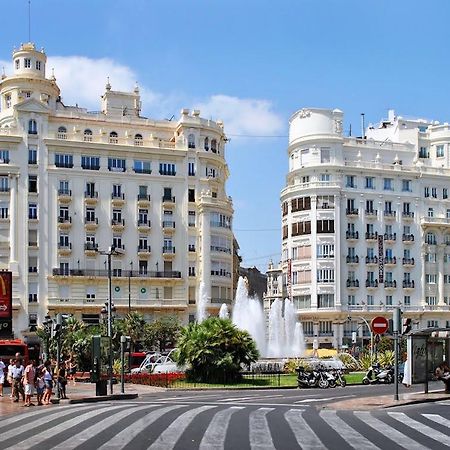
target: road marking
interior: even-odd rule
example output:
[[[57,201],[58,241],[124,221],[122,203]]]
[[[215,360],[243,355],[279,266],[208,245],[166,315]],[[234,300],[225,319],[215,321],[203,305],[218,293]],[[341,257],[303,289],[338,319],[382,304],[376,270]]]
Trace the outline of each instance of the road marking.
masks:
[[[366,411],[355,411],[353,414],[366,424],[393,441],[398,445],[404,448],[409,449],[422,450],[426,450],[427,448],[382,421],[372,416],[370,412]]]
[[[252,450],[275,450],[270,430],[268,424],[266,416],[269,412],[274,410],[274,408],[259,408],[259,409],[250,413],[249,420],[249,434],[250,446]]]
[[[16,444],[8,449],[28,449],[32,447],[37,446],[46,440],[60,433],[78,425],[85,420],[89,420],[103,413],[108,410],[111,411],[124,407],[122,406],[108,406],[100,408],[96,407],[95,409],[75,417],[75,418],[63,422],[55,426],[51,427],[40,433],[34,434],[29,438]]]
[[[320,411],[319,415],[320,415],[322,419],[338,433],[348,444],[354,448],[359,449],[372,449],[374,450],[379,448],[373,444],[362,435],[355,430],[345,422],[339,417],[337,415],[336,411]]]
[[[296,404],[303,403],[316,402],[320,402],[332,400],[337,399],[346,399],[351,397],[355,397],[355,395],[346,395],[342,396],[339,396],[324,398],[309,399],[305,399],[293,402]]]
[[[198,399],[199,397],[212,398],[216,397],[220,397],[223,395],[217,394],[199,394],[195,396],[179,396],[164,398],[159,399],[161,400],[155,400],[158,401],[163,401],[172,400],[183,401],[186,399]]]
[[[233,413],[240,410],[244,409],[244,407],[234,406],[215,414],[205,433],[199,446],[199,450],[221,450],[223,449],[230,420]]]
[[[431,420],[444,426],[448,428],[450,428],[450,420],[446,419],[439,415],[435,414],[422,414],[422,416],[426,417],[426,418]]]
[[[393,418],[400,422],[432,439],[442,443],[450,447],[450,437],[426,425],[407,416],[406,414],[397,412],[388,412],[388,415]]]
[[[324,445],[302,416],[303,410],[299,410],[291,409],[284,414],[284,416],[295,436],[298,444],[300,445],[302,449],[310,450],[311,449],[323,449]]]
[[[147,427],[168,412],[178,409],[187,405],[175,405],[171,406],[167,406],[151,412],[122,430],[111,439],[100,447],[99,450],[113,449],[118,450],[123,448]]]
[[[120,411],[96,423],[80,432],[76,433],[65,441],[57,445],[54,449],[73,449],[105,430],[107,428],[113,425],[129,415],[141,410],[151,408],[154,406],[144,405],[146,406],[135,407]]]
[[[444,405],[446,406],[450,405],[450,400],[445,400],[443,401],[436,402],[440,405]]]
[[[168,450],[173,448],[176,444],[178,440],[186,429],[194,419],[197,415],[206,410],[214,408],[214,406],[202,406],[194,409],[189,410],[182,414],[174,420],[170,426],[165,429],[151,446],[147,448],[154,450]]]
[[[256,407],[254,406],[269,407],[277,407],[282,406],[293,407],[297,406],[293,403],[270,403],[248,402],[236,402],[237,405],[242,406],[249,406]],[[224,406],[224,405],[228,406],[228,404],[220,401],[201,401],[203,400],[195,401],[184,401],[180,400],[180,403],[183,403],[185,405],[207,405]],[[141,402],[135,402],[131,403],[127,402],[127,404],[135,404],[137,405],[145,403],[146,404],[159,404],[157,405],[166,404],[174,404],[171,402],[165,403],[162,399],[161,401]],[[301,407],[306,407],[310,405],[308,405],[302,404]]]
[[[31,414],[34,416],[38,413],[42,414],[40,418],[34,421],[24,420],[25,416],[29,418],[28,414],[20,414],[17,418],[21,421],[22,425],[18,426],[14,426],[13,428],[3,432],[0,435],[2,441],[19,435],[42,425],[48,424],[52,420],[66,416],[74,412],[74,408],[66,410],[52,411],[53,412],[58,412],[57,416],[51,415],[52,416],[47,415],[47,411],[44,412],[41,410]],[[92,410],[94,408],[93,404],[80,409],[84,411],[88,410]],[[3,421],[1,423],[3,426]],[[12,422],[8,423],[11,424]]]
[[[279,397],[283,397],[283,394],[278,394],[274,395],[262,395],[264,396],[257,395],[245,397],[233,398],[228,398],[220,400],[217,401],[227,403],[225,402],[242,401],[256,399],[261,399]]]

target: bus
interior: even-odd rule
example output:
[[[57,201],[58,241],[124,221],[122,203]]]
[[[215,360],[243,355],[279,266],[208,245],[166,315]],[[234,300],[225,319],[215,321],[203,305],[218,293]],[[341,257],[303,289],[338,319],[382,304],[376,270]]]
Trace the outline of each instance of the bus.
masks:
[[[23,363],[24,365],[28,363],[29,356],[28,347],[22,340],[16,339],[12,339],[8,340],[0,340],[0,356],[7,367],[9,365],[9,361],[11,358],[15,358],[16,353],[20,353],[23,359]]]

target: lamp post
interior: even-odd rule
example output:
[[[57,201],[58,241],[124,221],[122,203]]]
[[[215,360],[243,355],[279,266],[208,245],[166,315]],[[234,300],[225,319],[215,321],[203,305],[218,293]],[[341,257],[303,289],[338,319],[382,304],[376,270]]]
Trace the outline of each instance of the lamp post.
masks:
[[[356,316],[356,318],[361,319],[366,325],[367,326],[370,333],[371,346],[370,351],[370,356],[372,362],[373,355],[373,351],[374,339],[372,330],[369,323],[368,322],[363,316]],[[352,317],[353,316],[348,316],[346,320],[351,321]]]
[[[47,314],[44,319],[43,323],[45,334],[45,346],[43,354],[43,362],[44,362],[49,359],[49,355],[50,351],[49,347],[50,345],[50,338],[52,330],[53,322],[49,314]]]
[[[133,263],[134,262],[130,261],[130,268],[128,280],[128,314],[132,313],[131,312],[131,279],[133,268]]]

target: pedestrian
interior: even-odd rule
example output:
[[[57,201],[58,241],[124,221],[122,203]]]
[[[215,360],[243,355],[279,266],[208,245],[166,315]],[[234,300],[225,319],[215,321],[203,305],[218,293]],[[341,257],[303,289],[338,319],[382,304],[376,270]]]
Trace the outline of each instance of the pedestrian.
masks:
[[[25,396],[25,402],[24,406],[27,407],[33,406],[35,405],[31,402],[31,398],[34,390],[36,373],[35,368],[35,361],[31,359],[29,363],[26,367],[24,371],[23,380]]]
[[[67,399],[66,393],[67,377],[67,373],[66,366],[65,362],[61,362],[58,372],[58,388],[59,390],[60,398],[65,399]]]
[[[44,405],[47,405],[51,403],[51,399],[53,387],[53,373],[51,365],[51,362],[47,360],[44,364],[44,373],[43,377],[45,386],[45,391],[42,400]]]
[[[23,401],[25,401],[25,396],[22,381],[24,370],[23,366],[20,359],[16,359],[14,367],[12,368],[13,390],[13,402],[19,402],[19,395],[23,396],[22,397]]]
[[[13,397],[13,379],[12,370],[14,367],[14,359],[11,358],[9,361],[7,376],[7,380],[11,388],[10,398],[12,399]]]
[[[67,379],[72,381],[73,385],[77,384],[76,383],[75,379],[75,375],[77,368],[75,360],[72,354],[70,354],[69,358],[66,362],[67,375]]]
[[[410,379],[411,377],[409,360],[407,358],[406,352],[404,355],[404,362],[403,375],[402,384],[406,387],[410,387]]]
[[[5,377],[5,370],[6,366],[1,357],[0,358],[0,397],[3,397],[3,388]]]
[[[37,405],[39,406],[43,405],[42,400],[44,392],[45,387],[44,378],[44,366],[42,363],[36,370],[36,378],[35,382],[37,397]]]

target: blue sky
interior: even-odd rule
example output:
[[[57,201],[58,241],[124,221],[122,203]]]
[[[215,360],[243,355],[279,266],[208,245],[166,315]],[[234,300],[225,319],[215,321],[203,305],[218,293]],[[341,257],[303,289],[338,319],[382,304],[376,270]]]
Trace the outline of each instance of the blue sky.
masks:
[[[227,189],[235,204],[235,233],[239,242],[244,266],[256,265],[264,271],[270,258],[277,262],[280,256],[280,216],[279,193],[284,185],[287,167],[287,131],[289,115],[305,106],[340,108],[345,112],[345,131],[352,124],[353,132],[360,131],[360,113],[365,112],[366,123],[379,121],[393,107],[399,115],[416,116],[450,122],[450,92],[447,87],[450,59],[448,26],[450,7],[448,0],[431,0],[425,3],[414,0],[259,0],[107,0],[32,0],[31,39],[39,46],[45,47],[66,102],[96,110],[108,74],[113,88],[131,90],[136,79],[142,90],[145,115],[156,118],[177,117],[182,107],[200,107],[203,116],[224,120],[226,131],[231,139],[227,149],[227,157],[231,173]],[[28,0],[3,1],[0,56],[1,63],[7,66],[13,47],[28,40]]]

